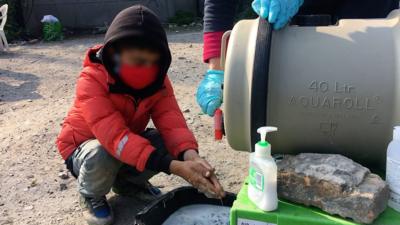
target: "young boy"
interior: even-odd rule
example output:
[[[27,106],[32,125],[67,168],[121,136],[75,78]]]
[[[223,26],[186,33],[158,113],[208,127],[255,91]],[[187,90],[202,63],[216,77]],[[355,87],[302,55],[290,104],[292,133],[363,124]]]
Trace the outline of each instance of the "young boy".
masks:
[[[201,191],[216,197],[224,197],[224,192],[215,175],[213,169],[204,159],[200,158],[197,152],[198,145],[193,135],[188,128],[174,96],[172,86],[166,74],[171,62],[171,55],[168,45],[166,34],[154,13],[142,6],[133,6],[122,11],[117,15],[106,33],[104,45],[91,48],[88,52],[84,61],[84,67],[77,82],[76,98],[57,139],[57,146],[71,173],[76,176],[85,218],[89,224],[112,224],[113,214],[105,196],[112,187],[117,194],[135,196],[145,193],[159,196],[160,191],[147,182],[149,178],[158,172],[172,173],[185,179]],[[157,129],[145,129],[151,118]]]

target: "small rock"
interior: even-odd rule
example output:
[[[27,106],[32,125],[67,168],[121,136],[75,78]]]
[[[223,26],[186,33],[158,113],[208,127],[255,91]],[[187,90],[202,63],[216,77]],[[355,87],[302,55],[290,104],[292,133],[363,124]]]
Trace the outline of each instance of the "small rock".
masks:
[[[183,57],[181,56],[177,58],[180,60],[185,60],[186,58],[187,57]]]
[[[34,178],[34,175],[27,175],[27,178],[30,179]]]
[[[191,112],[190,111],[190,109],[186,109],[182,112],[187,113]]]
[[[24,207],[24,210],[27,211],[34,209],[33,208],[33,206],[31,205],[29,206]]]
[[[60,183],[60,191],[68,190],[66,189],[68,188],[66,183]]]
[[[30,187],[34,187],[37,186],[37,181],[36,180],[32,180],[31,185],[30,183]]]
[[[68,173],[66,172],[61,172],[58,174],[59,178],[60,178],[64,180],[68,179],[69,177]]]
[[[346,157],[335,154],[321,154],[304,153],[294,156],[284,155],[282,160],[277,162],[278,168],[278,192],[280,197],[295,202],[320,208],[328,213],[335,215],[339,215],[345,218],[350,218],[359,223],[372,223],[386,208],[389,197],[389,190],[387,184],[377,175],[373,174],[366,168]]]

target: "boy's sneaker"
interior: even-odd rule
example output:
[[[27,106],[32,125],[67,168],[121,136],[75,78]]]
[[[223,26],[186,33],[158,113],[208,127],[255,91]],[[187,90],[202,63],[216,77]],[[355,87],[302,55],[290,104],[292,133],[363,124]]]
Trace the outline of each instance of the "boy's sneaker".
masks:
[[[93,198],[80,196],[80,204],[82,208],[84,217],[88,224],[91,225],[109,225],[113,223],[113,213],[111,208],[107,201],[105,196],[98,198]]]
[[[162,193],[160,189],[154,186],[149,182],[145,182],[143,185],[123,184],[116,182],[113,187],[112,190],[115,194],[134,198],[144,201],[152,201],[156,199],[162,195]]]

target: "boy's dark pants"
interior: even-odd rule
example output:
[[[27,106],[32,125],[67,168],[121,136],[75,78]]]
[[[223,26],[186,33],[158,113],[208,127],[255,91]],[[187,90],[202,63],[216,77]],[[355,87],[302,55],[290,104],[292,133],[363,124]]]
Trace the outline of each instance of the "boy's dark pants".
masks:
[[[141,186],[153,176],[157,173],[155,172],[147,170],[141,173],[134,168],[118,160],[109,154],[101,145],[97,139],[92,139],[81,144],[75,151],[69,159],[70,165],[74,175],[77,176],[79,193],[85,197],[100,197],[106,195],[114,185],[119,186],[123,185],[126,186]],[[161,151],[166,154],[167,152],[162,139],[158,131],[154,129],[148,129],[140,135],[142,136],[150,141],[157,151]]]

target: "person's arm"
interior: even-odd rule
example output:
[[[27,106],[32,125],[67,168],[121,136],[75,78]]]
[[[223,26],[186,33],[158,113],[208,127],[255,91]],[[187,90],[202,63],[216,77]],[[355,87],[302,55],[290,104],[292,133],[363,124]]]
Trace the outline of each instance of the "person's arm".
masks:
[[[154,105],[151,110],[151,117],[154,124],[160,133],[164,141],[165,146],[171,155],[175,158],[179,158],[180,154],[187,150],[192,149],[197,151],[198,145],[196,140],[193,134],[189,129],[187,125],[184,117],[179,107],[174,94],[172,86],[168,78],[166,78],[165,83],[164,96],[159,100]]]
[[[114,157],[119,160],[134,167],[140,171],[143,171],[146,167],[148,160],[153,153],[155,149],[148,140],[130,131],[123,117],[115,107],[109,97],[108,88],[105,79],[98,78],[104,76],[106,76],[100,72],[93,74],[94,72],[84,70],[78,80],[77,85],[77,91],[76,95],[77,99],[77,105],[81,111],[84,119],[94,135],[105,149]],[[161,171],[161,168],[146,168]],[[164,166],[169,170],[169,164]]]
[[[221,40],[224,32],[232,28],[236,5],[236,1],[220,0],[205,0],[204,25],[204,38],[203,61],[207,63],[209,67],[198,87],[196,97],[198,103],[202,111],[210,116],[214,116],[215,112],[221,105],[223,100],[222,89],[224,78],[224,72],[220,63],[221,45]],[[304,0],[255,0],[252,3],[253,10],[261,17],[266,19],[273,24],[274,29],[279,29],[285,26],[292,16],[294,16],[300,6]]]
[[[228,30],[232,29],[237,1],[235,0],[205,0],[204,7],[204,32],[203,36],[204,40],[203,57],[203,61],[209,64],[209,69],[219,70],[221,69],[219,57],[220,58],[221,39],[224,32]]]
[[[219,108],[222,102],[222,92],[223,74],[222,67],[220,63],[221,45],[221,40],[224,32],[231,29],[233,25],[235,11],[237,3],[236,0],[206,0],[204,7],[204,26],[203,43],[204,41],[203,50],[203,61],[208,64],[208,69],[199,85],[196,95],[197,101],[202,111],[210,116],[213,116],[216,109]]]

